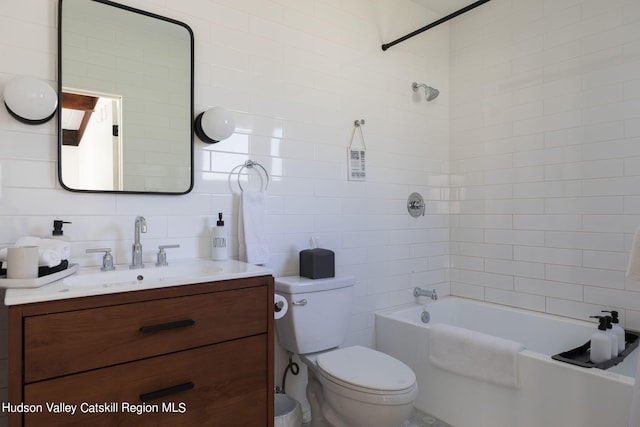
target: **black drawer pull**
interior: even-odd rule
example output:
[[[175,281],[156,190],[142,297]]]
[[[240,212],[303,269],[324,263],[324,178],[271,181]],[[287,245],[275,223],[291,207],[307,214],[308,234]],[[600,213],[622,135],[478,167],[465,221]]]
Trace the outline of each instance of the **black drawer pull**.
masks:
[[[161,324],[141,327],[140,330],[143,333],[152,333],[166,330],[173,329],[190,326],[194,325],[195,321],[191,319],[186,319],[188,320],[183,320]]]
[[[193,382],[189,382],[187,383],[181,384],[167,388],[139,395],[141,401],[145,402],[161,398],[169,395],[178,393],[190,390],[195,387]]]

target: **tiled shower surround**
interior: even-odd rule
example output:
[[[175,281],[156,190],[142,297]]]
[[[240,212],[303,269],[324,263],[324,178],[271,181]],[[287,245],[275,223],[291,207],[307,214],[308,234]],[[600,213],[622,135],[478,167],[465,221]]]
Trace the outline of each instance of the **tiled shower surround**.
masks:
[[[622,309],[628,327],[640,329],[640,283],[624,279],[633,234],[640,222],[640,3],[633,1],[614,1],[606,5],[597,1],[491,1],[491,7],[459,19],[452,25],[450,34],[451,94],[451,290],[453,294],[583,319],[606,308]]]
[[[209,257],[209,229],[220,210],[235,230],[239,190],[228,177],[231,169],[249,159],[260,162],[269,172],[268,226],[271,255],[269,266],[276,276],[296,274],[298,252],[308,247],[309,237],[318,236],[322,246],[336,251],[337,273],[356,275],[356,300],[347,343],[374,346],[374,311],[415,300],[409,290],[416,285],[462,296],[581,318],[605,308],[618,308],[627,327],[640,329],[640,283],[623,278],[633,232],[640,224],[640,3],[634,0],[493,0],[466,14],[383,52],[380,46],[442,16],[409,0],[122,0],[125,4],[186,22],[195,32],[195,113],[219,104],[237,112],[238,128],[232,138],[211,146],[195,141],[195,191],[178,197],[73,193],[63,190],[56,180],[57,156],[56,123],[30,127],[17,122],[0,106],[0,163],[1,167],[0,244],[9,245],[24,234],[49,235],[53,218],[73,222],[64,228],[71,242],[73,260],[84,266],[99,266],[101,256],[84,254],[87,248],[112,246],[117,263],[128,263],[135,215],[145,215],[149,232],[143,236],[146,261],[151,263],[158,244],[180,243],[171,258]],[[0,88],[15,75],[33,75],[57,85],[57,0],[3,0],[0,4]],[[355,120],[365,119],[368,176],[365,182],[347,181],[346,152]],[[426,216],[412,219],[406,212],[406,197],[417,190],[427,202]],[[438,88],[441,96],[429,103],[410,89],[413,81]],[[275,378],[281,378],[285,358],[278,349]]]

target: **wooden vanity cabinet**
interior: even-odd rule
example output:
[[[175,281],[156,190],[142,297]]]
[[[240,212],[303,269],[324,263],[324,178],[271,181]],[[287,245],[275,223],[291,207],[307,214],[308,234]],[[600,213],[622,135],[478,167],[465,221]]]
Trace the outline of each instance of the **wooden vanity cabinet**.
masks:
[[[30,405],[7,410],[10,426],[201,426],[274,427],[273,346],[274,342],[273,299],[273,276],[260,276],[248,278],[11,306],[9,312],[9,401],[13,405]]]

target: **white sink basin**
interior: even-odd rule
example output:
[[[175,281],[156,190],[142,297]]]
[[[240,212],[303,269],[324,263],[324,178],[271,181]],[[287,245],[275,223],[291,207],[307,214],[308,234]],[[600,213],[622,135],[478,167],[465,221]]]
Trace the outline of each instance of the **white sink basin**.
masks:
[[[5,296],[5,305],[14,305],[56,300],[101,295],[210,282],[216,282],[267,275],[271,275],[272,271],[266,268],[234,260],[220,261],[214,261],[202,258],[184,260],[175,260],[166,267],[155,267],[152,263],[148,263],[146,268],[131,270],[127,265],[117,265],[115,271],[103,272],[97,267],[87,267],[81,268],[72,275],[37,288],[21,289],[7,289]]]
[[[219,273],[224,269],[210,261],[204,260],[199,262],[179,263],[163,267],[148,266],[140,269],[129,269],[125,266],[118,266],[116,270],[103,272],[97,269],[81,271],[62,280],[63,285],[70,288],[87,287],[108,287],[122,285],[142,285],[146,287],[168,282],[185,282],[194,283],[214,280]]]

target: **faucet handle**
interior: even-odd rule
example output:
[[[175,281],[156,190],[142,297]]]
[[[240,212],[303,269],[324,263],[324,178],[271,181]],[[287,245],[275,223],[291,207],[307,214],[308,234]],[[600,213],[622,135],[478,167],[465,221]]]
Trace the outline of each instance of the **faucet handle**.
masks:
[[[95,253],[104,252],[103,260],[103,264],[100,270],[103,271],[111,271],[115,270],[114,262],[113,261],[113,257],[111,254],[111,248],[98,248],[94,249],[87,249],[85,253]]]
[[[162,245],[158,246],[159,250],[158,254],[157,255],[157,261],[155,265],[158,267],[163,266],[168,266],[165,249],[172,248],[178,248],[181,246],[178,244],[174,244],[170,245]]]

